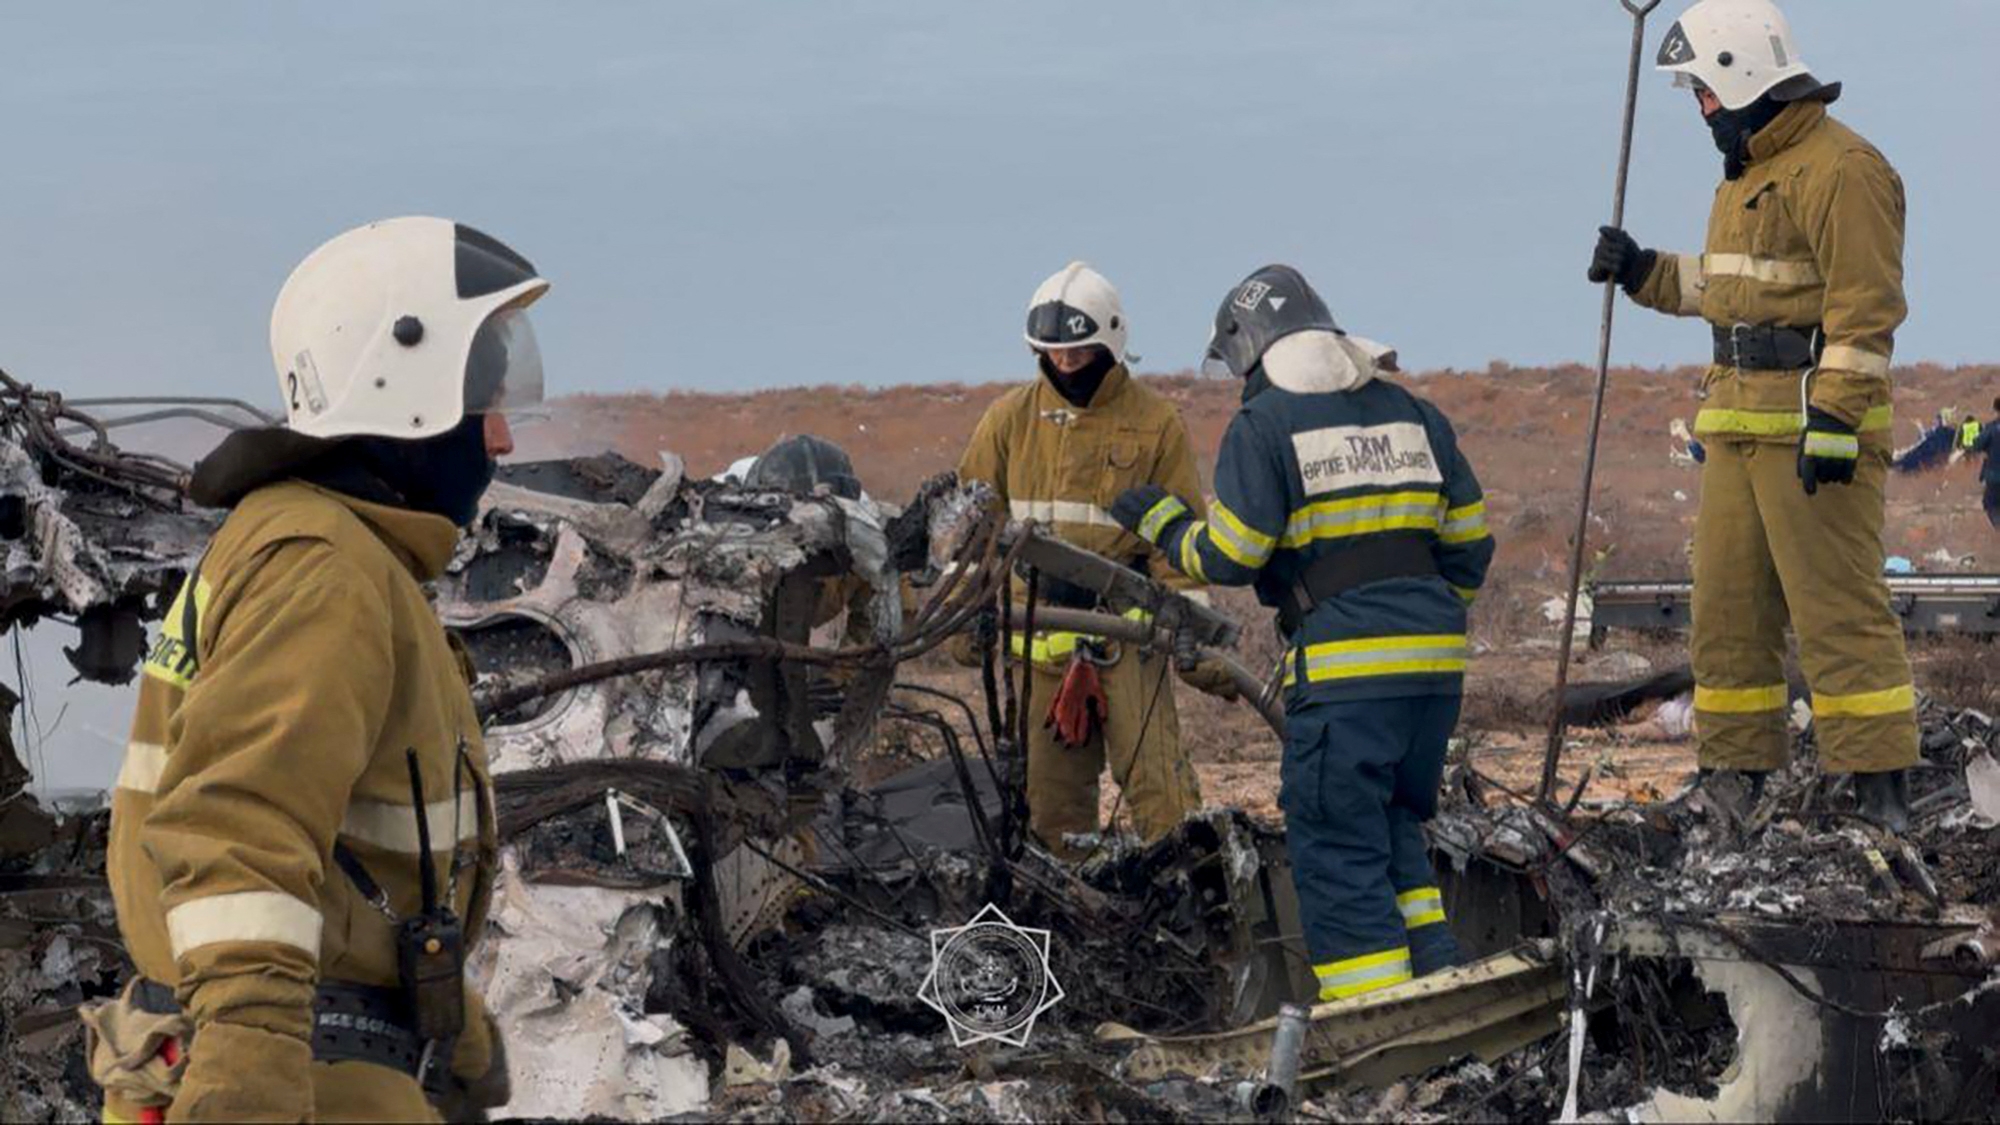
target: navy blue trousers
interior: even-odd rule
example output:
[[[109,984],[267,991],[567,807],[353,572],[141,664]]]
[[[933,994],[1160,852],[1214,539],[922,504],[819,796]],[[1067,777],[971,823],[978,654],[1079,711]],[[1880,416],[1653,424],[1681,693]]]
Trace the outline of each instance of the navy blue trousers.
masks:
[[[1288,711],[1280,799],[1305,936],[1324,999],[1339,999],[1455,965],[1459,960],[1420,825],[1435,814],[1448,740],[1456,726],[1461,700],[1456,694],[1393,699],[1300,704]]]

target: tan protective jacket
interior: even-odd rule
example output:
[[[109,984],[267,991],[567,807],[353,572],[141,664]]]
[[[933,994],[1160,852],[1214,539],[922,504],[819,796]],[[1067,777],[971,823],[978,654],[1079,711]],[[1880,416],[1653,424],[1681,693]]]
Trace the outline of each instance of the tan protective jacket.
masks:
[[[1906,210],[1903,184],[1885,158],[1865,140],[1829,115],[1821,102],[1791,104],[1750,141],[1750,163],[1743,177],[1719,186],[1702,255],[1663,254],[1633,299],[1661,312],[1702,318],[1722,328],[1736,325],[1823,328],[1825,351],[1811,384],[1810,404],[1858,427],[1866,445],[1891,442],[1890,371],[1894,332],[1906,316],[1902,261]],[[1696,434],[1795,442],[1803,426],[1798,372],[1743,371],[1718,363],[1706,375]]]
[[[985,411],[957,467],[961,480],[991,483],[1014,519],[1034,519],[1050,526],[1064,541],[1116,560],[1131,562],[1144,558],[1153,577],[1176,589],[1199,589],[1199,584],[1179,573],[1141,539],[1122,528],[1110,515],[1111,504],[1125,489],[1156,483],[1186,502],[1199,520],[1205,515],[1199,471],[1184,424],[1173,404],[1133,379],[1122,364],[1108,372],[1088,407],[1074,407],[1043,376],[1002,396]]]
[[[309,1042],[314,986],[320,978],[380,986],[398,983],[392,924],[330,859],[336,839],[357,855],[400,917],[419,911],[419,847],[405,751],[416,749],[439,887],[452,887],[469,944],[483,928],[497,852],[484,747],[468,688],[469,663],[444,632],[419,584],[441,574],[457,541],[457,528],[441,517],[366,502],[290,480],[250,492],[229,516],[170,612],[144,672],[131,740],[113,799],[109,873],[123,938],[141,974],[174,987],[200,1042],[204,1028],[232,1024]],[[465,1077],[484,1073],[489,1046],[482,1009],[469,997],[465,1035],[453,1069]]]

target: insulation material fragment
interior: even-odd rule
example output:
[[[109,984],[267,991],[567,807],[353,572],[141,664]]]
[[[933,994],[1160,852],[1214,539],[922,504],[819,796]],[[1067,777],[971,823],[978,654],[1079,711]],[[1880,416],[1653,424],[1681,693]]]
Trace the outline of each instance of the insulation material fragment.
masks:
[[[2000,824],[2000,765],[1990,753],[1982,753],[1968,761],[1964,770],[1973,808],[1978,818],[1983,818],[1983,823],[1974,822],[1976,827],[1990,828]]]
[[[652,894],[595,887],[528,884],[510,853],[496,884],[488,939],[480,946],[470,971],[505,1039],[513,1074],[512,1100],[494,1116],[536,1119],[654,1119],[703,1109],[709,1097],[707,1066],[687,1051],[684,1030],[668,1014],[644,1012],[653,954],[669,940],[661,928],[662,899]]]

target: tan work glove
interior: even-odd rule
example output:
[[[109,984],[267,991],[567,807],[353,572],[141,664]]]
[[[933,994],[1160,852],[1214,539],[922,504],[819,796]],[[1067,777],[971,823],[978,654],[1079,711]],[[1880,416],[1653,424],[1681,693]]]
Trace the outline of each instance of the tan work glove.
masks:
[[[1183,682],[1205,693],[1226,701],[1233,701],[1240,696],[1234,679],[1226,666],[1217,658],[1211,656],[1199,659],[1191,669],[1177,672]]]
[[[245,1025],[214,1021],[197,1027],[180,1090],[165,1114],[167,1122],[256,1121],[303,1122],[314,1118],[310,1044],[298,1038]]]

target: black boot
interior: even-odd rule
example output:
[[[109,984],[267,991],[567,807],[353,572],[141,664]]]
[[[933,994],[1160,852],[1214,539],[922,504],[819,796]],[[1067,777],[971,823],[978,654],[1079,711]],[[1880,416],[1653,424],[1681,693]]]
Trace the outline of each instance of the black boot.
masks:
[[[1901,836],[1910,830],[1908,774],[1906,770],[1897,769],[1885,772],[1853,774],[1853,784],[1859,813],[1881,824],[1891,832]]]

